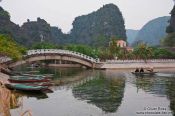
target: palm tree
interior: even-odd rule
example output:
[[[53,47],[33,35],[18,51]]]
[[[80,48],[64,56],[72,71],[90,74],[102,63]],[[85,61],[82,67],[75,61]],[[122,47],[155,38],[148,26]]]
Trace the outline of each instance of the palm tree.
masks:
[[[147,59],[152,57],[153,55],[153,53],[152,48],[149,47],[145,44],[139,44],[134,50],[134,52],[133,52],[137,59],[142,59],[146,62]]]
[[[116,41],[116,39],[112,38],[112,39],[109,46],[109,50],[110,52],[113,56],[114,57],[118,56],[116,55],[119,54],[120,50],[120,48],[121,47],[117,46]]]

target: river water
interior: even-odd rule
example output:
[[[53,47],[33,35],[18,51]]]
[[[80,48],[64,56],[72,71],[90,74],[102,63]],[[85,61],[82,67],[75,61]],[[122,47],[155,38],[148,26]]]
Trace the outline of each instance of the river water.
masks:
[[[18,106],[11,108],[10,112],[12,116],[19,116],[21,112],[27,111],[29,110],[33,116],[173,116],[175,109],[175,70],[162,70],[155,75],[134,76],[131,72],[130,74],[131,70],[92,70],[73,68],[74,69],[58,68],[40,68],[32,69],[24,67],[19,67],[15,70],[26,71],[31,70],[35,70],[39,74],[54,74],[54,77],[52,79],[55,84],[56,85],[50,88],[54,91],[51,93],[44,93],[38,94],[28,93],[14,92],[16,99],[20,102]]]

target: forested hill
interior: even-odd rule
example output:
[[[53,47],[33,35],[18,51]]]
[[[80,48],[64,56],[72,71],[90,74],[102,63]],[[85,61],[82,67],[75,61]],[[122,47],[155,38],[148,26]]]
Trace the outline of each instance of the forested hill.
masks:
[[[147,23],[147,24],[143,26],[143,28],[139,31],[135,40],[135,43],[139,42],[143,42],[148,44],[149,45],[153,46],[158,45],[160,45],[161,38],[162,40],[166,35],[166,28],[168,24],[168,22],[170,18],[169,16],[163,16],[165,17],[160,17],[152,20]]]
[[[27,20],[21,27],[10,21],[10,16],[8,12],[6,11],[1,7],[0,8],[0,34],[7,34],[11,36],[14,40],[22,45],[29,47],[36,43],[41,41],[41,36],[43,36],[43,38],[46,42],[55,43],[61,44],[62,41],[65,36],[62,32],[61,30],[56,27],[52,27],[43,19],[37,18],[37,21],[33,21]]]
[[[166,29],[167,35],[163,40],[163,42],[162,42],[164,46],[169,47],[175,47],[175,4],[174,6],[171,12],[170,11],[171,17],[169,21],[169,24]]]
[[[98,10],[91,13],[90,14],[77,17],[73,22],[73,28],[70,33],[71,34],[65,34],[57,27],[53,27],[43,19],[37,17],[37,21],[30,21],[28,18],[27,21],[21,27],[17,25],[10,21],[10,16],[8,12],[6,11],[1,7],[0,8],[0,33],[2,34],[7,33],[5,34],[10,34],[15,40],[17,42],[21,44],[29,47],[36,43],[41,41],[42,37],[44,41],[56,44],[60,44],[61,45],[70,43],[74,43],[90,45],[97,46],[107,46],[111,38],[111,36],[114,36],[124,40],[126,40],[126,32],[123,17],[118,7],[113,4],[107,4]]]
[[[19,25],[17,25],[14,23],[10,21],[10,16],[8,12],[6,11],[1,7],[0,8],[0,34],[7,34],[13,37],[14,38],[16,38],[15,40],[17,41],[18,40],[16,39],[21,37],[19,37],[20,35],[20,29]]]
[[[31,21],[27,20],[29,21],[25,23],[21,26],[21,30],[25,35],[24,39],[25,38],[27,42],[27,44],[31,45],[35,43],[39,42],[43,40],[47,42],[54,43],[56,43],[61,44],[61,40],[63,40],[64,36],[64,35],[61,30],[62,29],[58,29],[58,27],[51,27],[50,24],[47,23],[44,19],[38,18],[37,17],[37,21]]]
[[[93,44],[102,44],[104,45],[108,43],[111,36],[116,36],[125,40],[126,40],[126,32],[123,18],[122,14],[117,6],[113,4],[108,4],[106,5],[105,5],[101,8],[98,10],[87,15],[80,16],[76,18],[75,19],[73,22],[73,28],[71,31],[71,35],[72,39],[78,43],[88,44],[92,45]]]

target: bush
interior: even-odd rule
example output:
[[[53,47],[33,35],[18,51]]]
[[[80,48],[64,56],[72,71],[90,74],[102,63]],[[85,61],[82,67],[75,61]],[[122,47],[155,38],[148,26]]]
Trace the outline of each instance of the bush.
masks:
[[[10,36],[6,35],[1,35],[0,33],[0,54],[2,54],[8,56],[14,60],[16,60],[22,58],[22,54],[26,52],[26,49],[23,47],[17,44]]]

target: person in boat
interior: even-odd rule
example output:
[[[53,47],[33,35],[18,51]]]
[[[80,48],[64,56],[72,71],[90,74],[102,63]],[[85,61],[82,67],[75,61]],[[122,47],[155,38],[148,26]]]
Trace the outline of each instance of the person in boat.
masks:
[[[142,68],[141,67],[140,72],[144,72],[144,69]]]
[[[139,72],[139,70],[140,69],[136,68],[135,72]]]
[[[152,72],[153,72],[153,68],[152,67],[147,70],[147,71]]]

